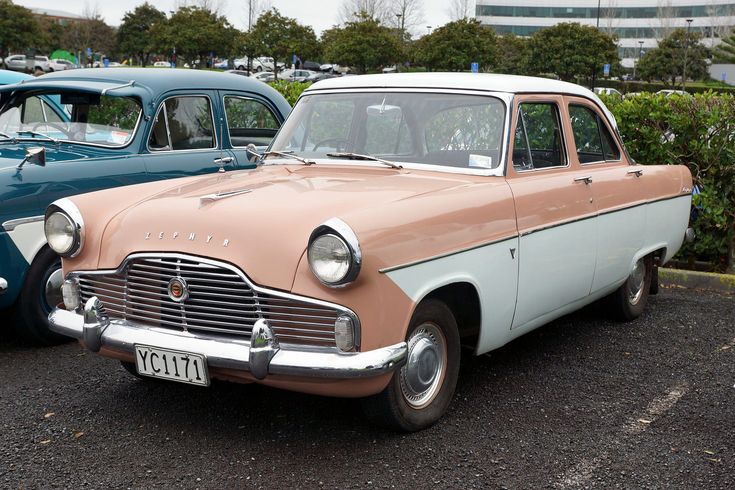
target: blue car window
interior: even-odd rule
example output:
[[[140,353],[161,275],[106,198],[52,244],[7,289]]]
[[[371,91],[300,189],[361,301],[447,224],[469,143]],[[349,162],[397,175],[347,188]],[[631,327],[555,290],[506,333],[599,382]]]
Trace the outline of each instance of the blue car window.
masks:
[[[279,128],[279,123],[270,109],[262,103],[256,100],[242,97],[226,96],[224,99],[227,124],[231,143],[233,147],[245,147],[249,144],[260,146],[268,145]]]
[[[149,150],[154,151],[205,149],[216,148],[216,137],[213,129],[214,125],[211,105],[208,98],[204,96],[182,96],[167,99],[160,108],[156,117],[149,139]]]

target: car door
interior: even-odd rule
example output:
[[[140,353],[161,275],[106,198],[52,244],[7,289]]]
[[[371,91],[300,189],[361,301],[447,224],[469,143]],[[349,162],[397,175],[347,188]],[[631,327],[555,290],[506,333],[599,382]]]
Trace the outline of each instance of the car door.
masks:
[[[248,153],[246,148],[251,144],[255,146],[258,151],[263,151],[267,148],[283,122],[282,116],[267,100],[255,94],[232,92],[220,92],[220,99],[224,110],[223,139],[226,146],[234,156],[237,166],[247,168],[253,166],[252,155]]]
[[[519,234],[519,251],[518,290],[515,314],[512,328],[532,328],[546,322],[546,317],[573,304],[589,295],[594,273],[597,247],[597,232],[596,211],[587,173],[569,158],[570,137],[563,122],[567,116],[561,96],[541,96],[528,95],[516,97],[511,155],[507,175],[507,181],[514,196]]]
[[[612,127],[600,108],[587,99],[567,96],[566,102],[571,130],[574,140],[572,156],[592,179],[591,187],[598,214],[597,261],[592,289],[593,293],[620,283],[627,277],[632,267],[634,256],[644,243],[646,216],[646,186],[651,184],[643,166],[630,166]]]
[[[222,148],[222,127],[220,117],[214,117],[219,109],[215,99],[215,91],[200,91],[195,93],[182,93],[169,96],[159,103],[155,118],[147,136],[145,164],[148,173],[155,179],[160,179],[215,172],[220,166],[231,167],[234,161],[233,157]]]

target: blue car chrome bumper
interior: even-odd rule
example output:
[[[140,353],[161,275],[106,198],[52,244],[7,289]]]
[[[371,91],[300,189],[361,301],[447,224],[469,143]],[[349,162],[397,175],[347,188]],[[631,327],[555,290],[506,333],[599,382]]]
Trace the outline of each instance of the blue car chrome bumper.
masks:
[[[95,352],[105,349],[134,356],[135,345],[139,344],[203,355],[209,366],[250,372],[255,378],[260,379],[273,374],[298,376],[349,379],[370,377],[392,372],[406,362],[408,348],[405,342],[365,352],[342,352],[335,348],[321,348],[289,345],[281,347],[270,330],[266,320],[260,320],[254,325],[251,340],[233,340],[220,337],[147,326],[124,320],[110,320],[106,318],[97,299],[92,297],[81,312],[56,309],[49,316],[51,329],[57,333],[81,340],[88,349]]]

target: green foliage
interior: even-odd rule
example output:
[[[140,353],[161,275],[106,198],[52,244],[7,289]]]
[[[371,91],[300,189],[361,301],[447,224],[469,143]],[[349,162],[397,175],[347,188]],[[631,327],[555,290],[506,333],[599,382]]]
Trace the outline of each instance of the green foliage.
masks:
[[[517,36],[514,34],[506,34],[497,38],[497,46],[496,51],[497,53],[495,66],[493,72],[518,75],[525,75],[528,71],[528,66],[530,59],[529,39]]]
[[[604,101],[615,115],[628,150],[633,158],[641,163],[656,164],[683,164],[688,166],[701,193],[695,199],[695,204],[699,206],[698,217],[693,223],[698,239],[683,248],[682,255],[710,261],[724,269],[727,263],[728,248],[732,257],[735,238],[735,158],[735,96],[716,94],[710,92],[693,96],[676,96],[668,97],[646,94],[622,100],[608,97]],[[730,268],[735,267],[735,263],[729,263]]]
[[[312,83],[296,82],[291,82],[283,80],[278,80],[269,84],[282,94],[292,107],[300,95]]]
[[[674,84],[677,78],[683,75],[686,62],[686,77],[696,80],[708,77],[707,59],[710,55],[709,50],[701,42],[701,33],[691,31],[688,35],[686,29],[675,29],[668,37],[659,42],[658,47],[646,53],[638,63],[637,70],[640,77],[645,80],[660,80],[666,83]]]
[[[168,21],[154,23],[151,28],[154,48],[160,53],[171,53],[174,47],[182,65],[187,62],[192,66],[200,67],[204,65],[204,61],[211,51],[220,56],[229,56],[233,50],[237,32],[224,17],[204,8],[192,7],[182,7],[177,10]]]
[[[624,93],[656,92],[663,89],[672,88],[668,85],[663,83],[652,83],[636,81],[606,80],[598,80],[595,86],[602,87],[600,86],[615,88]],[[735,95],[735,87],[730,86],[714,85],[709,84],[708,82],[703,83],[695,82],[687,84],[686,89],[688,93],[705,93],[711,91],[719,93],[727,93]]]
[[[125,131],[131,131],[135,128],[141,109],[140,104],[133,99],[111,96],[101,96],[99,105],[90,106],[88,116],[88,123],[118,128]]]
[[[164,13],[147,2],[136,7],[133,11],[126,12],[117,33],[118,45],[120,52],[127,56],[133,55],[137,57],[139,63],[144,67],[149,63],[150,58],[154,45],[154,40],[152,34],[152,27],[157,23],[166,23],[166,17]]]
[[[580,78],[586,78],[591,76],[593,69],[597,70],[597,76],[602,76],[604,64],[611,64],[611,71],[613,75],[620,72],[619,59],[616,43],[616,39],[592,26],[586,26],[576,23],[561,23],[534,33],[529,42],[529,61],[528,68],[530,74],[555,74],[564,81],[574,81]]]
[[[415,61],[431,70],[462,71],[469,71],[472,62],[478,62],[484,71],[494,66],[496,62],[496,35],[492,29],[482,26],[480,22],[475,19],[464,18],[447,24],[434,30],[431,34],[422,37],[416,44]]]
[[[729,36],[722,38],[722,43],[714,48],[714,63],[726,63],[735,64],[735,32]]]
[[[37,43],[37,36],[40,29],[38,23],[29,9],[15,4],[8,0],[0,0],[0,56],[5,56],[10,53],[24,52],[28,48],[36,47]]]
[[[366,73],[397,62],[402,58],[400,41],[393,30],[380,24],[378,20],[374,19],[363,13],[357,20],[348,22],[342,27],[336,27],[324,32],[322,38],[322,43],[324,47],[325,57],[331,61],[344,66],[354,67],[358,73]]]
[[[112,55],[116,52],[117,44],[116,30],[106,24],[100,17],[88,19],[82,22],[72,22],[64,28],[61,42],[63,47],[75,53],[79,51],[83,52],[89,47],[96,53],[103,53],[108,55]]]
[[[311,59],[319,53],[319,45],[316,35],[311,27],[299,24],[295,19],[283,16],[274,8],[260,15],[260,16],[250,32],[244,39],[246,46],[245,52],[272,57],[276,63],[276,71],[278,61],[290,64],[293,55],[297,55],[303,60]]]

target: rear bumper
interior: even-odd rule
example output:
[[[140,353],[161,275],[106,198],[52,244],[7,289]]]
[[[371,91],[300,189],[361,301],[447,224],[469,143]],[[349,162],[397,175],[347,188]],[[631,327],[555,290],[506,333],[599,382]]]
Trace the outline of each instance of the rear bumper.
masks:
[[[273,374],[293,376],[351,379],[377,376],[391,372],[405,363],[407,355],[407,344],[403,342],[371,351],[346,353],[333,348],[279,345],[265,320],[259,320],[254,326],[251,340],[233,340],[220,337],[147,326],[124,320],[108,320],[101,312],[97,299],[93,297],[86,304],[83,312],[69,311],[56,308],[49,316],[51,329],[60,334],[80,340],[90,351],[97,352],[104,349],[134,356],[135,344],[140,344],[185,352],[196,353],[205,356],[210,367],[247,371],[259,380]]]

